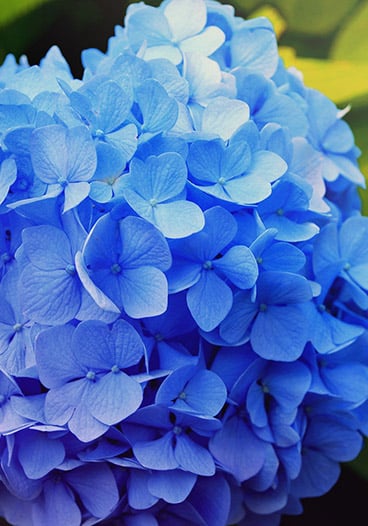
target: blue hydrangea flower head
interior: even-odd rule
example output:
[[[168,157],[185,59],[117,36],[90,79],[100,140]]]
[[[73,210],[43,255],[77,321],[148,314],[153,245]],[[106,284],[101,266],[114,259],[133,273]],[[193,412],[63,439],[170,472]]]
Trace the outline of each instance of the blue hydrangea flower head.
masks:
[[[356,457],[368,432],[368,228],[357,190],[366,184],[358,165],[359,150],[344,114],[325,95],[306,86],[296,69],[286,69],[279,55],[275,30],[265,17],[244,20],[236,16],[234,8],[214,0],[164,0],[159,7],[134,2],[103,52],[92,48],[82,53],[83,76],[76,80],[56,45],[35,67],[9,54],[0,68],[0,515],[14,526],[120,524],[131,526],[278,526],[284,515],[302,513],[302,498],[322,495],[332,487],[340,474],[340,463]]]

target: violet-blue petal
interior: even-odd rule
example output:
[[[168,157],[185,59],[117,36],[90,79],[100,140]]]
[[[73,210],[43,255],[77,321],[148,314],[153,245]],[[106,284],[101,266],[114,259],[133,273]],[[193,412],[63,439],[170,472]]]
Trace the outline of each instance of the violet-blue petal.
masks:
[[[72,492],[68,486],[53,480],[50,480],[45,483],[43,494],[39,500],[34,506],[32,511],[32,515],[35,521],[39,524],[46,524],[51,523],[57,526],[64,526],[66,519],[71,526],[79,526],[82,516],[80,509],[76,502]]]
[[[20,437],[18,449],[18,458],[27,476],[32,479],[39,479],[46,475],[53,469],[58,467],[64,459],[65,455],[65,449],[63,443],[59,440],[45,433],[34,431],[30,431]]]
[[[214,460],[208,449],[198,444],[193,440],[184,434],[180,434],[177,438],[175,449],[175,457],[181,469],[200,475],[207,476],[213,476],[216,470]]]
[[[64,325],[47,329],[39,334],[36,343],[36,357],[41,381],[46,387],[51,388],[59,387],[83,373],[82,372],[72,350],[71,343],[74,330],[73,326],[69,325]]]
[[[196,475],[192,473],[180,470],[168,470],[164,472],[163,471],[153,472],[148,482],[148,490],[155,496],[162,499],[167,502],[174,504],[182,502],[187,498],[193,487],[197,479]]]
[[[121,421],[136,411],[140,405],[143,397],[141,386],[133,379],[121,371],[116,372],[114,371],[105,375],[96,382],[93,398],[87,398],[86,403],[93,416],[106,425],[112,425]]]
[[[170,432],[155,440],[147,442],[136,442],[133,447],[134,454],[139,462],[146,468],[165,471],[174,469],[178,467],[178,463],[175,457],[173,446],[173,434]]]
[[[98,464],[90,464],[71,471],[66,474],[66,478],[68,482],[77,493],[85,506],[93,516],[103,518],[113,511],[119,500],[119,494],[115,478],[110,468],[103,462]]]
[[[265,459],[266,444],[259,439],[242,419],[234,416],[224,423],[223,428],[216,433],[211,439],[209,445],[209,449],[216,460],[240,482],[248,479],[255,475],[261,468]]]

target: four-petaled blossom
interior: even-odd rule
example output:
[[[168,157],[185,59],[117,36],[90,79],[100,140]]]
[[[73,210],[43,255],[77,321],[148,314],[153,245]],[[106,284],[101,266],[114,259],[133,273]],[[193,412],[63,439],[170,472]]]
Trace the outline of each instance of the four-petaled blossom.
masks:
[[[54,192],[53,196],[64,192],[64,213],[77,205],[87,197],[90,189],[89,181],[92,177],[96,168],[96,152],[91,138],[85,127],[66,128],[60,125],[51,125],[35,129],[31,139],[31,153],[33,169],[38,178],[49,186],[48,190]]]
[[[36,356],[40,364],[40,377],[49,390],[45,402],[45,416],[49,423],[61,426],[66,425],[81,440],[87,442],[105,433],[112,424],[119,422],[136,411],[142,401],[142,389],[138,382],[123,371],[138,363],[144,354],[144,345],[134,328],[124,320],[119,320],[110,328],[102,322],[94,321],[82,322],[76,329],[71,325],[56,326],[42,332],[37,339],[36,348]]]
[[[167,281],[163,272],[169,268],[171,261],[171,255],[166,241],[161,232],[145,220],[133,216],[129,216],[122,220],[116,221],[107,213],[95,225],[88,236],[82,251],[78,253],[76,263],[79,276],[86,289],[100,307],[109,311],[118,312],[123,309],[129,316],[135,318],[158,315],[164,312],[167,307]]]
[[[169,287],[172,292],[188,289],[187,296],[187,302],[190,312],[200,328],[206,331],[211,331],[222,321],[231,309],[233,301],[233,290],[225,281],[229,281],[239,289],[250,289],[255,283],[258,273],[257,265],[254,256],[248,247],[239,245],[228,247],[235,235],[237,228],[235,219],[224,209],[220,207],[214,207],[205,212],[205,226],[198,234],[194,234],[185,239],[172,242],[171,247],[174,257],[173,264],[168,273]]]

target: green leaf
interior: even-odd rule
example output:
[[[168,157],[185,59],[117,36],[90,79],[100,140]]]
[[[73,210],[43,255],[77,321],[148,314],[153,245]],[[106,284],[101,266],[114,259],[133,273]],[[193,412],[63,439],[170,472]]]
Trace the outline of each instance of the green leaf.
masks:
[[[325,35],[334,31],[345,17],[351,12],[354,7],[358,4],[359,0],[298,0],[276,0],[272,3],[277,6],[286,20],[290,31],[307,35]]]
[[[343,58],[345,59],[366,61],[368,53],[368,2],[363,2],[354,13],[354,15],[346,25],[342,27],[333,44],[331,51],[331,57],[338,59]]]
[[[368,132],[367,128],[368,116],[368,107],[364,108],[359,108],[353,107],[352,111],[347,114],[345,118],[353,130],[356,144],[360,149],[362,153],[358,160],[359,162],[360,168],[366,179],[368,188]],[[359,190],[363,206],[363,214],[368,216],[368,189],[361,189]],[[367,463],[367,471],[368,469],[368,461]]]
[[[368,92],[368,62],[364,62],[341,60],[306,58],[297,57],[291,48],[280,47],[280,54],[283,59],[287,67],[294,66],[303,74],[305,84],[309,87],[312,87],[321,91],[338,105],[347,104],[353,104],[355,100],[363,103],[367,100]]]
[[[249,15],[249,18],[262,17],[260,16],[266,17],[271,21],[275,31],[277,38],[279,39],[281,35],[285,32],[287,25],[286,21],[281,15],[279,11],[274,7],[267,4],[263,4]]]
[[[15,0],[11,1],[7,0],[0,0],[0,27],[5,25],[17,18],[23,15],[45,3],[53,0]]]

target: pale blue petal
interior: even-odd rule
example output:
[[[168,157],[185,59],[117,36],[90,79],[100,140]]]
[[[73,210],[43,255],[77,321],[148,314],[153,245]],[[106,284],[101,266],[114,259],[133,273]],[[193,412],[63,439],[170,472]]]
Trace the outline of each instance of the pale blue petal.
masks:
[[[129,179],[130,187],[147,200],[153,199],[158,203],[168,200],[178,195],[185,187],[187,176],[187,171],[185,162],[181,156],[174,152],[169,152],[161,154],[157,157],[153,156],[148,157],[148,158],[143,166],[141,161],[136,159],[132,161],[130,169],[130,175]]]
[[[274,214],[264,218],[264,222],[267,228],[276,228],[278,231],[276,238],[278,240],[292,242],[306,241],[318,234],[319,228],[316,224],[309,222],[299,223],[287,217]]]
[[[64,269],[67,265],[72,263],[72,257],[70,243],[68,238],[65,232],[50,225],[44,224],[37,226],[23,229],[22,233],[23,247],[28,258],[33,265],[38,268],[46,271],[58,269]]]
[[[200,181],[216,183],[222,174],[221,169],[221,161],[223,156],[224,146],[223,142],[217,138],[217,140],[207,141],[201,141],[203,140],[196,141],[191,145],[187,162],[190,171],[193,176]]]
[[[75,259],[76,268],[77,272],[82,284],[87,292],[95,302],[98,307],[108,312],[120,314],[120,310],[111,299],[106,296],[102,290],[97,287],[94,283],[89,275],[84,262],[82,254],[78,252]]]
[[[4,160],[1,164],[0,169],[0,204],[6,199],[10,186],[16,181],[17,173],[17,166],[14,159],[9,158]]]
[[[167,19],[161,11],[150,6],[145,6],[142,8],[136,10],[126,18],[126,27],[128,40],[134,51],[138,51],[142,44],[146,40],[149,46],[157,45],[169,42],[172,36],[169,27]]]
[[[274,32],[267,28],[261,27],[251,28],[245,27],[236,31],[231,41],[231,53],[232,67],[242,66],[247,68],[252,72],[263,74],[267,77],[271,77],[276,71],[278,63],[278,54],[276,38]]]
[[[137,139],[138,133],[137,128],[134,124],[130,123],[125,126],[119,129],[109,133],[106,137],[106,141],[112,145],[119,150],[126,162],[130,160],[133,156],[136,151],[137,147]]]
[[[154,267],[143,266],[141,267],[128,269],[124,270],[123,277],[120,282],[121,296],[121,300],[125,311],[131,318],[141,318],[159,315],[166,311],[167,307],[168,289],[168,285],[165,275],[158,269]]]
[[[207,12],[205,3],[201,0],[173,0],[164,6],[163,12],[168,22],[174,41],[180,41],[201,32],[206,24]]]
[[[173,98],[169,97],[165,89],[157,81],[149,79],[143,82],[141,86],[135,90],[135,94],[136,100],[141,110],[143,118],[143,124],[142,131],[153,133],[157,133],[170,130],[175,124],[178,117],[178,107],[177,103]]]
[[[74,381],[49,390],[46,396],[45,405],[45,411],[46,423],[63,426],[72,418],[76,405],[77,405],[76,400],[79,394],[81,400],[83,393],[85,380],[80,381]]]
[[[215,52],[225,41],[225,36],[223,32],[219,27],[215,26],[208,26],[199,34],[184,40],[180,43],[180,48],[184,53],[199,52],[204,55],[208,56]]]
[[[257,264],[252,252],[248,247],[237,245],[229,249],[224,256],[213,262],[214,269],[220,269],[232,283],[241,289],[249,289],[254,285],[258,276],[258,269]]]
[[[305,312],[297,305],[286,305],[275,307],[269,306],[265,312],[259,312],[251,330],[251,340],[252,346],[255,352],[262,357],[269,360],[292,362],[301,356],[308,338],[309,328],[305,318]]]
[[[204,270],[199,281],[188,290],[187,297],[187,301],[188,307],[193,317],[198,324],[200,328],[208,332],[212,330],[222,322],[231,309],[233,297],[231,289],[211,270]]]
[[[50,184],[58,182],[59,179],[66,179],[68,175],[67,165],[68,161],[67,129],[60,125],[52,125],[35,129],[32,135],[30,147],[33,168],[38,178],[44,182]]]
[[[127,368],[138,363],[145,353],[145,348],[141,338],[133,327],[127,322],[123,320],[119,320],[112,326],[111,333],[114,339],[115,346],[114,353],[115,363],[123,368]]]
[[[124,122],[128,115],[132,104],[132,101],[123,89],[114,81],[108,81],[99,86],[97,94],[98,108],[96,108],[98,117],[97,118],[97,126],[106,133],[110,133],[119,127]]]
[[[233,99],[229,99],[223,96],[219,96],[208,104],[203,113],[201,131],[206,133],[216,134],[224,140],[228,140],[239,127],[249,120],[249,106],[240,100]]]
[[[153,226],[146,221],[137,217],[129,216],[120,223],[120,231],[122,246],[122,252],[121,261],[125,268],[135,268],[146,265],[151,265],[156,267],[163,271],[167,270],[171,264],[171,256],[169,248],[165,239],[158,229]]]
[[[111,185],[102,181],[91,181],[89,191],[89,197],[93,200],[99,203],[108,203],[112,199],[113,193]]]
[[[80,283],[78,277],[70,274],[65,270],[51,270],[47,272],[43,270],[38,269],[29,263],[23,270],[20,283],[22,292],[22,302],[25,315],[38,323],[47,325],[62,324],[72,320],[76,315],[80,307],[81,298],[80,295]]]
[[[203,229],[205,223],[202,211],[198,205],[189,201],[179,200],[172,202],[159,204],[153,211],[154,222],[159,229],[163,233],[165,237],[173,239],[176,238],[184,238]]]
[[[74,208],[84,200],[88,196],[90,189],[90,183],[81,181],[83,182],[68,183],[64,189],[64,193],[65,199],[63,211],[64,213],[73,208]]]
[[[75,127],[68,130],[66,138],[67,152],[67,169],[66,178],[71,182],[88,181],[93,175],[96,169],[97,163],[97,156],[95,146],[87,127]]]

